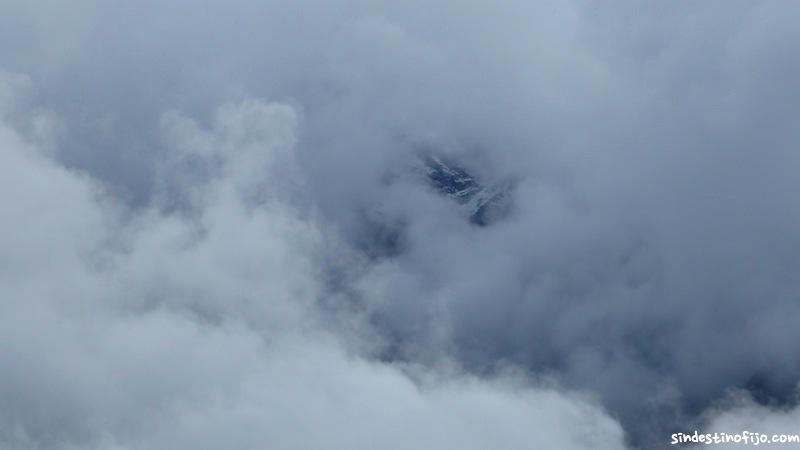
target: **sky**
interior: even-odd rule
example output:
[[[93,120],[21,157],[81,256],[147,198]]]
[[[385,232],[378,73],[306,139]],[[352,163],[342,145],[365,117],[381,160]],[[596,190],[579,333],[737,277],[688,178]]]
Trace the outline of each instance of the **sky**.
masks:
[[[0,1],[0,346],[0,446],[14,450],[135,449],[399,449],[483,448],[629,449],[666,447],[675,431],[797,433],[797,390],[800,377],[800,205],[795,201],[800,163],[800,31],[794,20],[800,6],[790,1],[635,2],[557,1],[228,1],[147,0],[130,4],[98,0]],[[419,176],[420,155],[434,155],[489,186],[504,186],[504,212],[479,225],[465,216],[464,207]]]

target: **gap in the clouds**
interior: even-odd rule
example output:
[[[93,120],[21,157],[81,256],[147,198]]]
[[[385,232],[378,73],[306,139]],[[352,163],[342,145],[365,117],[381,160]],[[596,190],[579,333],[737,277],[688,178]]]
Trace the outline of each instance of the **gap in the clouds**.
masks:
[[[385,189],[397,182],[412,182],[423,186],[433,194],[446,199],[456,206],[460,214],[470,225],[481,228],[486,227],[507,217],[512,212],[515,183],[511,178],[505,177],[486,183],[477,176],[473,174],[453,156],[446,156],[429,149],[422,149],[411,153],[411,160],[400,169],[396,169],[384,177],[383,181]],[[353,243],[373,259],[391,258],[400,255],[408,245],[404,232],[409,223],[407,218],[395,215],[385,209],[385,205],[378,203],[360,209],[358,232],[354,235]]]
[[[435,192],[448,198],[463,206],[470,223],[483,227],[503,218],[508,215],[512,207],[512,200],[514,183],[509,180],[503,180],[487,184],[483,183],[479,178],[469,172],[457,162],[430,152],[418,154],[420,169]]]

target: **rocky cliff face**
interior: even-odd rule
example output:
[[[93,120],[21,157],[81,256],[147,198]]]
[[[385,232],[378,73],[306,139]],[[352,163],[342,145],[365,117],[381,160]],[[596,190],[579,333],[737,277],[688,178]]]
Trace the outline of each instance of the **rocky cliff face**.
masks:
[[[432,195],[444,197],[454,203],[464,220],[477,227],[487,227],[507,216],[512,209],[515,184],[509,180],[493,180],[485,181],[474,175],[465,167],[453,159],[446,158],[433,153],[426,153],[415,156],[409,164],[394,170],[387,177],[387,185],[403,182],[425,187]],[[368,254],[379,258],[392,257],[402,252],[404,244],[404,229],[408,223],[402,214],[390,211],[381,202],[364,208],[361,218],[362,225],[356,234],[355,241]]]
[[[466,215],[471,223],[480,226],[486,226],[503,217],[510,210],[513,185],[510,181],[503,181],[484,184],[456,163],[444,160],[440,157],[433,155],[421,157],[420,165],[427,182],[437,194],[446,196],[463,206]]]

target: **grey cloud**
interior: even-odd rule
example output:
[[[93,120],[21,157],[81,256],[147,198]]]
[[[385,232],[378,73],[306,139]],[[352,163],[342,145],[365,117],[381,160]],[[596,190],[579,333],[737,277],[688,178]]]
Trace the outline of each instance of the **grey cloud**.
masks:
[[[733,392],[725,399],[724,406],[708,410],[709,422],[708,433],[720,433],[719,439],[729,439],[726,435],[732,435],[741,434],[745,431],[765,436],[759,436],[759,445],[763,445],[763,440],[776,438],[780,441],[776,443],[770,442],[766,445],[781,446],[793,445],[786,442],[797,442],[796,424],[800,418],[797,408],[784,408],[768,406],[756,403],[749,394],[740,392]],[[720,448],[732,448],[743,445],[734,441],[719,445]],[[785,439],[782,444],[779,439]],[[749,440],[753,440],[752,435]]]
[[[42,193],[42,199],[19,198],[7,232],[22,228],[26,201],[53,202],[51,226],[6,264],[13,276],[38,276],[55,290],[68,289],[76,264],[37,265],[52,241],[63,255],[88,254],[99,267],[124,265],[109,288],[122,310],[191,314],[215,327],[234,317],[251,328],[297,325],[294,307],[267,307],[252,299],[270,283],[294,285],[279,296],[304,300],[322,327],[379,361],[432,367],[451,362],[480,378],[512,366],[534,375],[549,374],[566,387],[596,394],[637,446],[662,443],[670,430],[704,422],[703,413],[731,388],[747,389],[758,401],[792,404],[800,370],[794,320],[797,316],[800,211],[792,194],[797,191],[797,28],[792,21],[798,7],[789,2],[674,2],[667,4],[572,2],[287,2],[147,2],[125,7],[90,1],[81,13],[57,1],[2,6],[4,68],[28,78],[4,92],[29,91],[5,116],[18,132],[5,131],[15,147],[48,148],[58,162],[93,181],[75,186],[61,169],[7,180],[6,192],[56,191],[83,199],[73,205]],[[422,149],[432,151],[481,180],[513,180],[513,205],[504,217],[481,228],[468,222],[456,203],[406,171]],[[65,229],[98,239],[61,240]],[[100,196],[107,211],[85,203],[89,196]],[[199,245],[206,250],[163,254],[161,248],[192,249]],[[281,101],[284,107],[267,107],[252,98]],[[268,158],[257,151],[264,146],[279,149]],[[278,134],[271,121],[286,125]],[[253,237],[277,232],[275,239]]]
[[[187,191],[192,201],[184,212],[157,206],[130,216],[94,180],[56,164],[40,149],[6,124],[1,125],[3,202],[8,217],[0,240],[3,300],[0,306],[0,369],[4,375],[0,388],[0,444],[13,449],[140,448],[148,449],[243,448],[485,448],[488,444],[517,449],[538,446],[624,448],[622,428],[588,397],[545,386],[532,386],[510,378],[485,380],[450,370],[446,375],[432,369],[404,370],[402,366],[371,361],[352,351],[347,335],[325,326],[314,304],[321,288],[315,256],[324,249],[317,223],[287,204],[279,187],[280,174],[291,160],[297,116],[289,106],[251,101],[223,106],[209,130],[175,112],[164,116],[163,131],[175,154],[157,174],[175,180],[187,154],[217,167],[213,174],[183,182],[173,189]]]

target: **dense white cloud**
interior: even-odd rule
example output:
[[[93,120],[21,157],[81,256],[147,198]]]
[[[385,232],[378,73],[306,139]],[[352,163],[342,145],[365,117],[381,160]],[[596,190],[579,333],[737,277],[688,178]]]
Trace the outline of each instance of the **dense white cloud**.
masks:
[[[345,337],[325,328],[314,305],[321,290],[317,257],[324,248],[316,223],[283,202],[277,182],[292,160],[296,115],[289,106],[251,101],[223,106],[210,129],[173,112],[164,116],[162,129],[172,151],[158,172],[173,189],[192,197],[186,208],[177,210],[162,204],[130,214],[90,178],[59,166],[25,137],[4,123],[0,127],[2,200],[5,218],[0,239],[3,300],[0,304],[0,444],[9,449],[232,449],[485,448],[492,445],[504,448],[623,448],[621,428],[589,399],[545,387],[528,387],[511,379],[487,381],[456,373],[431,377],[417,370],[416,382],[395,365],[369,361],[350,350]],[[207,169],[179,177],[189,164]]]

